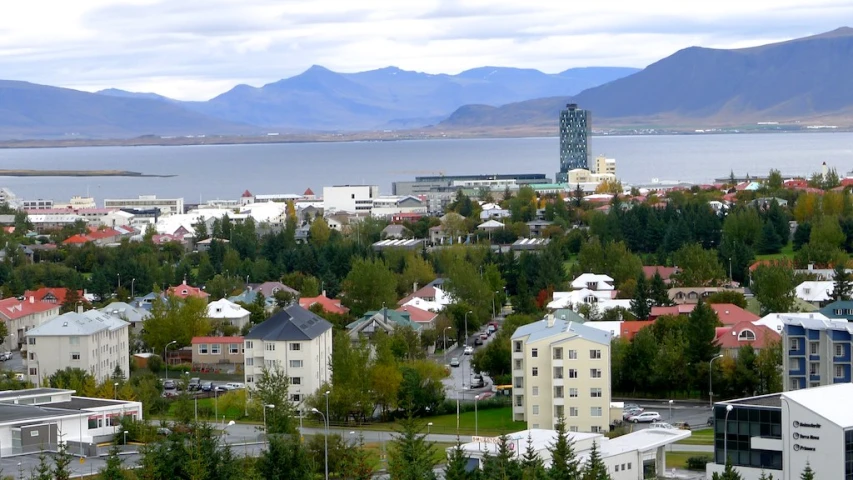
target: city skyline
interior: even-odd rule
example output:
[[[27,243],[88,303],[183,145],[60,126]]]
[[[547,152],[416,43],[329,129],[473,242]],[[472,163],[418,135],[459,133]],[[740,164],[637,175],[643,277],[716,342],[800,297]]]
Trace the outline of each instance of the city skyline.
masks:
[[[547,74],[581,66],[616,66],[643,67],[682,48],[695,45],[717,48],[734,48],[758,45],[828,31],[841,26],[838,19],[853,17],[853,6],[837,0],[722,2],[676,5],[658,0],[641,4],[617,1],[602,5],[573,5],[542,1],[519,5],[507,0],[446,2],[437,0],[405,3],[372,0],[348,7],[331,0],[312,2],[231,1],[227,0],[168,2],[157,0],[83,0],[71,3],[50,1],[20,3],[8,8],[0,22],[0,65],[6,78],[93,91],[112,87],[141,92],[154,92],[179,99],[203,101],[242,83],[258,86],[300,73],[315,63],[343,73],[393,66],[408,70],[452,74],[479,66],[502,66],[539,69]]]

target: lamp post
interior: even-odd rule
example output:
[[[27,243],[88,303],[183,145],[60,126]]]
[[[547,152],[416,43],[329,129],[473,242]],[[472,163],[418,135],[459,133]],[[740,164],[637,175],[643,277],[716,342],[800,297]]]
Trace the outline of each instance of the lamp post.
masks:
[[[447,353],[446,332],[448,330],[452,327],[448,326],[443,329],[443,336],[444,350],[443,354],[445,362],[446,362]]]
[[[467,321],[467,317],[468,315],[474,313],[470,310],[465,313],[464,319],[465,337],[465,342],[467,346],[468,336]]]
[[[117,273],[117,294],[118,292],[118,291],[121,287],[121,280],[120,273]]]
[[[165,364],[165,379],[168,380],[168,366],[167,353],[168,347],[172,345],[178,343],[176,342],[178,341],[174,340],[170,342],[164,347],[164,355],[163,359]]]
[[[331,392],[328,390],[324,392],[324,394],[326,402],[326,407],[325,418],[327,419],[326,426],[326,433],[325,431],[327,438],[330,433],[329,430],[329,397]]]
[[[734,284],[733,283],[732,266],[732,258],[731,256],[728,258],[729,262],[729,269],[730,283]]]
[[[427,425],[428,435],[429,436],[432,425],[433,427],[433,422],[429,422]]]
[[[263,405],[263,419],[264,433],[267,437],[268,439],[267,427],[266,416],[266,412],[267,408],[271,408],[269,409],[275,408],[275,404],[267,404]]]
[[[328,480],[328,435],[325,435],[324,442],[325,469],[325,480]],[[317,408],[312,408],[312,412],[320,415],[323,419],[327,432],[328,432],[328,418],[321,412]]]
[[[117,400],[117,392],[118,382],[116,382],[113,384],[114,388],[114,400]]]
[[[733,406],[729,404],[726,407],[726,413],[724,423],[724,462],[728,462],[727,447],[727,439],[728,435],[727,422],[729,413],[733,410]]]
[[[669,420],[671,423],[672,419],[672,414],[673,400],[669,400],[668,402],[669,406]]]
[[[127,437],[128,431],[126,430],[123,431],[124,441],[124,445],[127,445]]]
[[[713,389],[712,385],[713,373],[712,364],[713,366],[713,361],[723,357],[723,355],[721,354],[712,358],[709,362],[709,400],[710,408],[713,409]]]
[[[135,284],[135,278],[132,278],[131,287],[131,301],[134,297],[134,296],[135,288],[134,290]]]
[[[475,436],[479,435],[478,434],[478,402],[480,398],[480,395],[476,395],[474,398],[475,404]]]
[[[496,291],[495,291],[493,295],[492,302],[492,310],[493,316],[492,314],[492,319],[494,319],[496,318],[495,301],[495,296],[500,292]]]

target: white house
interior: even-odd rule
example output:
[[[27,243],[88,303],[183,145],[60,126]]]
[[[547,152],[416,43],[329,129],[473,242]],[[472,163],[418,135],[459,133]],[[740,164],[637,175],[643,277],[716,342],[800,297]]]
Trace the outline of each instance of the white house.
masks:
[[[797,297],[804,301],[819,307],[824,303],[832,300],[830,296],[834,288],[834,281],[804,281],[795,288],[795,293]]]
[[[118,366],[125,375],[129,374],[129,352],[128,329],[129,323],[94,309],[83,313],[69,312],[54,318],[26,332],[26,365],[30,381],[37,385],[45,378],[60,370],[70,367],[83,369],[92,374],[98,383],[106,380],[111,377]]]
[[[241,329],[249,323],[251,313],[241,306],[224,298],[208,304],[208,318],[217,321],[221,321]]]
[[[765,326],[780,334],[782,333],[784,327],[784,323],[783,319],[801,319],[805,318],[818,320],[822,321],[831,319],[819,312],[810,312],[808,313],[771,313],[754,322],[752,324]]]
[[[265,369],[281,369],[290,379],[289,393],[291,402],[299,404],[306,396],[313,394],[323,383],[331,382],[332,325],[324,319],[297,305],[291,305],[253,328],[244,338],[244,369],[245,383],[250,389]]]
[[[597,291],[603,291],[614,290],[613,284],[614,280],[612,277],[603,274],[585,273],[575,278],[571,283],[571,287],[574,289],[587,289]]]

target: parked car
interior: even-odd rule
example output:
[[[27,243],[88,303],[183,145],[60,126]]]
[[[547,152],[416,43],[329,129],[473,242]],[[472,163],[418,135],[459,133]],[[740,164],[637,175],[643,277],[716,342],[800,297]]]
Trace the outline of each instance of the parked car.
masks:
[[[199,378],[195,377],[190,379],[190,381],[188,385],[188,391],[196,391],[201,390],[201,382]]]
[[[711,427],[714,426],[714,416],[712,415],[713,416],[709,416],[707,420],[707,426]]]
[[[163,384],[164,389],[167,390],[175,390],[177,389],[177,385],[175,381],[173,380],[165,380]]]
[[[631,416],[641,414],[644,410],[641,408],[633,408],[631,409],[627,409],[623,410],[623,419],[626,419]]]
[[[494,397],[495,394],[492,392],[484,392],[480,394],[479,393],[478,397],[480,401],[484,400],[488,398]]]
[[[244,384],[243,383],[235,382],[231,382],[226,384],[226,386],[233,390],[237,390],[245,388]]]
[[[450,366],[453,367],[458,367],[460,366],[460,362],[458,358],[457,357],[453,357],[450,362]]]
[[[667,429],[675,429],[677,428],[673,425],[668,423],[662,422],[652,422],[649,427],[650,428]]]
[[[483,339],[479,336],[477,336],[474,341],[474,345],[476,346],[480,346],[483,345]]]
[[[487,333],[490,335],[492,335],[497,329],[495,325],[489,324],[487,328]]]
[[[639,423],[660,422],[661,418],[660,414],[657,412],[643,412],[635,415],[629,416],[627,420],[633,423]]]
[[[688,423],[689,422],[675,422],[671,425],[678,429],[683,430],[689,430],[691,429]]]
[[[156,433],[157,431],[157,435],[163,436],[167,436],[171,435],[172,431],[169,429],[165,427],[158,427]]]
[[[213,382],[205,382],[201,384],[201,390],[204,392],[209,392],[213,390],[214,386]]]
[[[631,410],[636,409],[641,411],[643,410],[638,404],[632,403],[624,403],[623,407],[623,411]]]
[[[485,386],[485,382],[483,376],[480,374],[476,374],[472,376],[471,383],[471,388],[481,388]]]
[[[470,346],[466,346],[463,353],[465,354],[463,355],[469,355],[473,354],[474,349],[473,347],[469,345]]]
[[[483,341],[487,340],[489,337],[490,336],[486,333],[481,333],[479,337],[480,340]]]
[[[0,353],[0,361],[4,361],[11,360],[12,358],[12,353],[8,351]]]

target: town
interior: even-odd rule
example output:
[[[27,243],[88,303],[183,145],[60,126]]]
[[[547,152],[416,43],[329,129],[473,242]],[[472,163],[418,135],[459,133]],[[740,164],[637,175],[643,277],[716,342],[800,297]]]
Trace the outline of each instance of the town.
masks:
[[[853,421],[838,407],[853,394],[853,273],[848,256],[853,250],[852,180],[823,165],[810,178],[790,178],[775,170],[762,177],[720,179],[708,185],[667,184],[622,185],[613,159],[592,155],[590,113],[571,103],[561,112],[559,166],[553,182],[543,173],[449,175],[425,171],[413,181],[397,182],[388,196],[376,185],[331,185],[297,194],[255,194],[191,205],[182,199],[142,195],[119,199],[25,199],[1,188],[0,251],[0,346],[5,367],[0,394],[0,465],[6,473],[52,471],[46,478],[68,478],[72,456],[81,458],[75,476],[101,469],[101,478],[190,478],[188,471],[244,472],[252,478],[459,479],[744,478],[846,478],[852,473]]]

